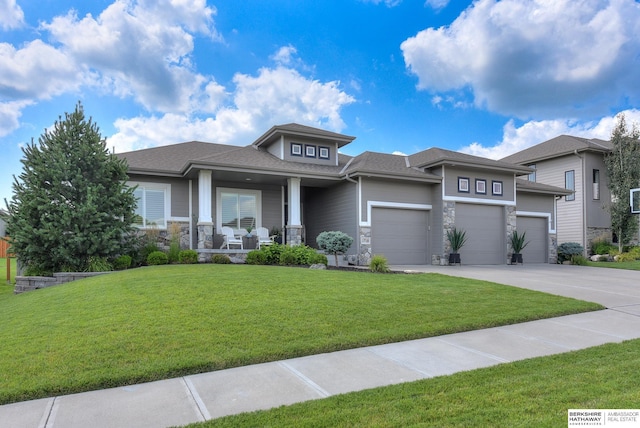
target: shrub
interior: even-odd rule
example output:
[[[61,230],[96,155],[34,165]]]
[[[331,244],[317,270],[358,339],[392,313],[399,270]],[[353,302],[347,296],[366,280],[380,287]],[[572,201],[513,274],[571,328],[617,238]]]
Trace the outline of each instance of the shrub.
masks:
[[[336,266],[339,266],[338,257],[339,254],[345,254],[351,246],[353,242],[353,238],[341,231],[326,231],[319,234],[316,239],[316,242],[319,248],[329,254],[334,254]]]
[[[266,252],[261,249],[262,250],[256,250],[250,251],[247,255],[245,262],[248,264],[255,265],[266,265],[267,263],[267,256]]]
[[[113,268],[112,264],[104,257],[90,257],[87,268],[87,272],[107,272],[112,270]]]
[[[311,264],[324,264],[326,267],[328,264],[328,260],[326,256],[326,255],[318,253],[314,251],[314,253],[309,262]]]
[[[634,258],[636,260],[640,260],[640,247],[637,246],[630,249],[629,254],[631,254]]]
[[[558,263],[562,263],[565,261],[570,261],[572,256],[577,255],[582,255],[585,249],[579,243],[573,242],[566,242],[568,243],[563,243],[559,245],[557,250],[558,256]]]
[[[597,240],[592,242],[591,248],[591,252],[595,255],[599,255],[610,254],[612,249],[616,249],[611,243],[606,240]]]
[[[576,265],[584,266],[588,264],[587,262],[588,262],[587,258],[582,255],[575,255],[571,256],[571,264]]]
[[[170,244],[169,250],[168,253],[168,259],[169,263],[175,263],[179,262],[179,258],[181,251],[179,242],[172,240]]]
[[[280,255],[279,265],[309,265],[317,263],[321,263],[327,258],[319,258],[317,252],[313,249],[305,245],[296,245],[292,246],[285,246]]]
[[[123,270],[128,269],[131,265],[132,261],[132,257],[127,255],[121,255],[114,260],[113,266],[115,270]]]
[[[168,256],[164,252],[158,251],[154,251],[148,255],[147,260],[146,260],[148,265],[159,265],[168,264]]]
[[[615,256],[615,261],[618,262],[628,262],[635,261],[636,257],[630,252],[625,252]]]
[[[211,259],[212,263],[217,264],[231,264],[231,259],[225,254],[214,254]]]
[[[198,263],[198,255],[197,251],[189,249],[190,250],[184,250],[179,252],[178,259],[179,263],[184,264],[194,264]]]
[[[285,246],[285,247],[281,254],[280,255],[279,264],[284,265],[298,265],[299,263],[298,262],[296,253],[293,246]]]
[[[381,255],[374,255],[371,259],[369,266],[371,271],[379,273],[386,273],[390,272],[387,259]]]
[[[286,246],[281,244],[274,243],[274,244],[267,246],[261,247],[260,251],[264,253],[266,258],[265,264],[271,265],[275,264],[279,264],[280,260],[280,256],[282,252]]]

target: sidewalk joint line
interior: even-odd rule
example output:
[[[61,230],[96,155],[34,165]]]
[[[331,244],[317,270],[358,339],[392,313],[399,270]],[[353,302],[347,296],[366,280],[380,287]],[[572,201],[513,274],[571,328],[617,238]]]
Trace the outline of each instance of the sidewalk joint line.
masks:
[[[181,377],[191,397],[195,403],[195,406],[199,412],[202,417],[204,421],[212,419],[212,418],[205,404],[197,391],[195,386],[188,377]]]
[[[48,402],[44,413],[41,421],[38,428],[53,428],[55,422],[55,418],[57,413],[58,407],[57,397],[52,397]]]
[[[418,373],[426,378],[431,378],[436,376],[433,374],[417,368],[413,366],[408,363],[396,358],[390,357],[386,355],[381,354],[373,349],[368,349],[368,353],[369,352],[380,358],[382,358],[392,362],[402,367],[406,368],[410,370]],[[376,347],[383,346],[385,345],[379,345]]]
[[[299,378],[305,383],[319,393],[323,398],[329,397],[333,394],[331,394],[309,378],[305,375],[285,362],[279,361],[277,364],[289,371]]]
[[[447,344],[469,352],[495,360],[499,363],[507,363],[512,361],[503,358],[496,355],[484,352],[476,349],[461,345],[457,344],[457,343],[446,340],[439,336],[437,339]]]

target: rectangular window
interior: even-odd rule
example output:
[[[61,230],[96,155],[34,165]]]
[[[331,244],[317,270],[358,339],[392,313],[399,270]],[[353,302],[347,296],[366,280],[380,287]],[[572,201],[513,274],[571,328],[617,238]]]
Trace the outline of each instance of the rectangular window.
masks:
[[[570,170],[572,171],[566,171],[565,174],[565,188],[572,191],[572,193],[568,195],[564,196],[566,201],[571,201],[575,200],[575,174],[574,170]]]
[[[330,159],[330,149],[327,147],[323,147],[321,146],[318,148],[319,158],[324,159]]]
[[[536,173],[535,168],[536,170],[536,164],[527,165],[535,170],[529,174],[528,177],[528,181],[532,182],[536,182]]]
[[[458,177],[458,192],[464,193],[468,193],[470,192],[469,187],[469,178],[462,177]]]
[[[291,143],[291,155],[294,156],[302,156],[302,144],[296,143]]]
[[[134,196],[137,201],[137,207],[135,211],[134,226],[142,228],[146,228],[155,227],[163,229],[167,227],[167,220],[169,216],[168,209],[168,196],[170,193],[170,185],[162,184],[138,183],[138,186],[134,192]]]
[[[599,200],[600,198],[600,172],[598,169],[594,169],[593,172],[593,199],[595,200]]]
[[[316,146],[312,145],[305,145],[305,156],[315,158],[316,156]]]
[[[475,180],[476,188],[476,194],[486,194],[486,180],[482,179],[477,179]]]
[[[492,194],[495,196],[502,196],[503,194],[503,182],[501,181],[494,181],[496,180],[492,181]]]
[[[260,213],[261,195],[260,191],[236,189],[218,189],[218,208],[217,217],[219,226],[228,226],[240,233],[249,229],[251,230],[261,226],[260,217]]]

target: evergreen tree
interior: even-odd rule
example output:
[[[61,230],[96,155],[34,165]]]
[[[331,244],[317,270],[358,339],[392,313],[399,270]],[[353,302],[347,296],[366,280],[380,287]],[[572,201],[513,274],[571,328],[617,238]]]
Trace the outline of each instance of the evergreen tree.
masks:
[[[611,136],[612,150],[605,158],[605,163],[609,180],[609,187],[612,197],[610,208],[612,227],[618,238],[619,248],[622,252],[622,246],[635,237],[638,231],[638,218],[630,212],[629,197],[630,189],[639,187],[640,181],[640,133],[635,123],[630,131],[627,127],[625,119],[623,114],[619,115]]]
[[[19,260],[33,273],[48,273],[58,271],[87,271],[93,262],[120,254],[124,240],[131,228],[136,203],[132,190],[126,186],[127,174],[126,162],[109,153],[97,125],[90,119],[86,121],[82,105],[78,103],[73,114],[65,113],[65,118],[59,117],[52,131],[45,130],[35,145],[33,141],[23,148],[22,171],[18,178],[14,177],[12,200],[7,205],[9,212],[7,230],[12,239],[12,247]]]

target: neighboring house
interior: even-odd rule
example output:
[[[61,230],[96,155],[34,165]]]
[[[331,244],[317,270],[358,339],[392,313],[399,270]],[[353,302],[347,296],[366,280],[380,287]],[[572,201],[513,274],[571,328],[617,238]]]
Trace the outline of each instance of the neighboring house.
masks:
[[[6,223],[2,216],[5,215],[6,215],[6,211],[0,209],[0,238],[6,236]]]
[[[562,188],[521,180],[516,177],[533,173],[531,168],[502,161],[496,161],[436,148],[405,156],[368,152],[352,157],[338,151],[356,138],[298,124],[288,124],[273,127],[251,144],[241,147],[199,142],[189,142],[119,154],[129,163],[130,185],[138,185],[136,193],[140,199],[138,227],[166,229],[170,222],[182,223],[183,239],[200,252],[202,260],[208,253],[222,252],[220,230],[221,226],[231,226],[239,236],[247,228],[262,227],[283,229],[286,243],[316,246],[315,239],[321,231],[340,230],[355,238],[348,259],[355,264],[367,264],[373,254],[383,254],[391,264],[436,264],[449,252],[446,231],[456,227],[467,231],[468,242],[460,252],[464,264],[505,264],[509,253],[508,240],[513,230],[526,231],[531,244],[524,251],[525,262],[556,262],[556,197],[570,193]]]
[[[603,238],[612,241],[612,236],[610,215],[608,209],[611,199],[606,168],[604,162],[604,157],[613,148],[610,142],[597,139],[588,139],[565,135],[562,135],[524,150],[502,159],[504,161],[531,167],[536,170],[528,176],[530,181],[570,189],[572,193],[561,198],[557,203],[558,230],[557,235],[559,243],[570,242],[579,242],[584,248],[587,255],[593,240]]]

